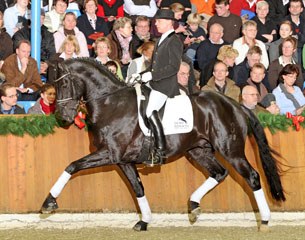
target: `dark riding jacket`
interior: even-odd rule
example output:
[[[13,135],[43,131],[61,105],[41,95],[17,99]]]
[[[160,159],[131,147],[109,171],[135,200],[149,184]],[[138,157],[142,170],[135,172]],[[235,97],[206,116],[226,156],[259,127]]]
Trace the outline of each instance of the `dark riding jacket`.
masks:
[[[179,37],[173,32],[163,40],[159,46],[158,45],[160,39],[156,42],[154,51],[152,59],[151,71],[152,75],[152,81],[150,81],[150,85],[153,89],[162,93],[166,95],[171,98],[175,96],[180,94],[178,85],[177,74],[179,70],[182,57],[183,53],[183,44]]]

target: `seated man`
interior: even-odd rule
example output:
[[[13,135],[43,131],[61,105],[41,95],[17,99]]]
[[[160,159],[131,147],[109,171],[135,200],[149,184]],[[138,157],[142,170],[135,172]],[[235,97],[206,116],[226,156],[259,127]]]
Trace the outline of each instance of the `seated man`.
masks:
[[[9,56],[4,62],[2,67],[2,71],[6,78],[6,83],[9,83],[16,87],[18,92],[20,93],[18,96],[18,101],[36,101],[39,96],[39,91],[38,91],[43,84],[41,80],[40,75],[38,71],[37,63],[34,59],[30,57],[31,46],[29,40],[21,40],[17,46],[16,53]]]
[[[208,82],[201,90],[209,90],[218,92],[223,94],[233,99],[238,102],[239,102],[240,92],[240,88],[235,85],[234,81],[228,78],[228,69],[226,64],[220,61],[219,61],[215,63],[213,73],[213,77],[210,78]]]
[[[1,114],[25,114],[25,110],[19,106],[17,104],[17,96],[18,96],[16,88],[14,85],[10,84],[6,83],[8,84],[3,84],[0,89],[1,106],[0,113]]]
[[[263,100],[261,102],[262,107],[258,105],[259,94],[257,88],[253,86],[248,85],[243,88],[242,93],[242,100],[241,104],[245,106],[245,107],[249,109],[256,115],[260,112],[269,112],[272,114],[279,114],[280,110],[278,106],[275,101],[275,96],[272,94],[267,94]]]
[[[186,94],[188,95],[199,90],[197,86],[196,85],[192,86],[189,83],[190,71],[191,69],[189,64],[183,61],[182,61],[180,65],[180,66],[179,70],[177,74],[177,78],[179,85],[181,94]],[[190,89],[191,88],[193,89]]]

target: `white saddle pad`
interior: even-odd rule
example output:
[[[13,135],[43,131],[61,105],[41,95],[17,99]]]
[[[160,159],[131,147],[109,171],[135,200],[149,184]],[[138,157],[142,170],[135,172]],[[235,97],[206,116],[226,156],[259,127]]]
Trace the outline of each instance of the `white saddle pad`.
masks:
[[[164,133],[165,135],[185,133],[192,131],[193,127],[193,112],[191,102],[187,95],[179,95],[172,98],[168,98],[165,106],[164,115],[162,120],[162,124],[164,129]],[[139,108],[141,99],[144,100],[145,98],[142,94],[139,95],[140,91],[137,89],[138,112],[139,118],[139,124],[141,129],[146,136],[150,136],[150,130],[146,126],[140,113]]]

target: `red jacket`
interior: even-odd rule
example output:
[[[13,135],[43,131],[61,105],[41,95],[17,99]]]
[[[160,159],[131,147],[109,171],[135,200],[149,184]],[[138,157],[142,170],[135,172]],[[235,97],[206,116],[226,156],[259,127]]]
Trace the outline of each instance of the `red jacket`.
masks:
[[[251,11],[256,14],[256,4],[255,2],[251,8],[247,0],[232,0],[230,4],[230,12],[239,16],[241,15],[241,10],[247,10]],[[261,0],[256,0],[256,2],[258,2]]]
[[[105,18],[111,16],[115,16],[113,17],[119,18],[124,16],[124,11],[123,7],[124,1],[122,0],[99,0],[98,3],[98,10],[96,15],[100,17]],[[106,19],[105,19],[106,21],[108,20]]]

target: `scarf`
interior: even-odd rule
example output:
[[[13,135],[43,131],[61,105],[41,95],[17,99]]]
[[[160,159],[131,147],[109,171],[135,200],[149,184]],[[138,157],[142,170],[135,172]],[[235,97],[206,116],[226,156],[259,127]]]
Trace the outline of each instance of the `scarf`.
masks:
[[[42,98],[40,100],[40,104],[43,112],[47,115],[55,112],[55,101],[53,104],[47,105],[45,104]]]
[[[125,59],[127,60],[131,59],[130,52],[129,54],[129,49],[130,43],[132,39],[132,36],[126,38],[122,36],[118,30],[115,30],[116,35],[119,41],[120,45],[122,49],[122,56],[121,60]]]
[[[280,82],[279,86],[282,91],[287,99],[291,100],[295,108],[298,109],[301,107],[300,105],[293,95],[294,94],[289,93],[282,82],[281,84]]]

